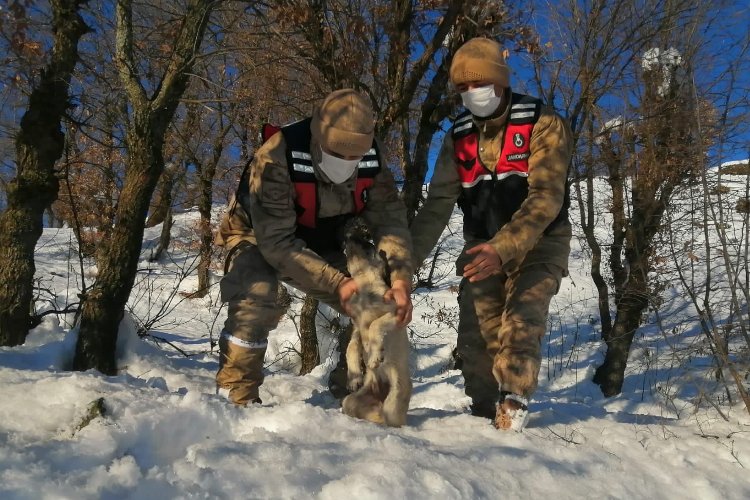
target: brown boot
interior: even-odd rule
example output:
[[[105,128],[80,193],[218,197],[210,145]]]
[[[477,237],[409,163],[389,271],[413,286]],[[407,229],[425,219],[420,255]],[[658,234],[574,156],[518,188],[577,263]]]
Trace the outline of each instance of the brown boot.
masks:
[[[257,396],[254,396],[242,387],[240,387],[235,391],[229,388],[224,388],[217,386],[216,390],[216,394],[239,406],[245,406],[255,404],[262,404],[261,398]],[[257,388],[253,391],[257,393]]]
[[[216,376],[217,394],[240,406],[259,402],[259,388],[264,379],[263,368],[263,362],[266,349],[266,341],[253,342],[236,338],[223,329],[219,342],[220,349],[219,358],[219,369]]]
[[[496,413],[494,424],[497,429],[504,430],[513,430],[520,433],[525,427],[528,421],[528,400],[522,396],[508,392],[502,392],[500,400],[497,404]]]

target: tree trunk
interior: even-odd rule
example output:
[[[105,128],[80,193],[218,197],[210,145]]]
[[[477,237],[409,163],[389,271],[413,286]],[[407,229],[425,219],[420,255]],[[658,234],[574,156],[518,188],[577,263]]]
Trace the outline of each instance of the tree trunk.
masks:
[[[198,282],[198,288],[191,296],[199,298],[207,295],[210,285],[210,266],[212,261],[213,251],[213,235],[211,227],[210,216],[207,219],[201,214],[201,239],[200,260],[197,268]]]
[[[172,164],[165,166],[160,182],[155,202],[152,205],[151,211],[146,223],[146,227],[151,228],[166,221],[168,217],[172,215],[172,210],[173,194],[176,178],[176,167]]]
[[[608,397],[621,393],[628,358],[634,335],[641,323],[642,314],[648,306],[651,293],[651,285],[648,280],[648,273],[651,268],[649,257],[652,251],[652,243],[663,213],[663,207],[653,200],[651,193],[643,194],[634,186],[632,198],[633,211],[626,240],[625,257],[630,271],[625,282],[619,286],[616,316],[610,335],[603,337],[608,350],[603,364],[596,369],[593,381],[600,386],[604,395]]]
[[[95,368],[106,374],[116,374],[115,348],[119,324],[124,314],[124,309],[135,279],[149,203],[160,174],[161,145],[147,145],[131,136],[128,146],[130,154],[124,186],[119,200],[116,224],[107,240],[102,243],[97,260],[100,270],[95,284],[82,308],[81,323],[74,364],[76,370]]]
[[[171,230],[173,226],[173,220],[171,204],[163,221],[162,229],[157,247],[149,258],[149,262],[155,262],[160,260],[163,254],[168,248],[171,241]]]
[[[215,3],[209,0],[190,0],[166,72],[156,95],[149,99],[137,73],[133,50],[132,7],[130,0],[118,0],[116,7],[117,26],[116,45],[116,62],[128,97],[132,115],[126,134],[128,154],[125,181],[119,200],[115,227],[101,248],[99,260],[99,275],[83,307],[74,365],[75,370],[95,368],[106,374],[116,374],[115,351],[118,327],[135,279],[149,203],[164,166],[162,151],[165,133],[188,82],[188,76],[200,47],[210,12]]]
[[[346,352],[353,330],[353,323],[349,322],[347,326],[339,330],[338,346],[339,354],[339,359],[337,364],[330,374],[328,382],[329,389],[335,398],[341,399],[349,393],[347,385],[348,379],[348,373],[346,357]]]
[[[200,216],[200,237],[201,241],[199,265],[197,269],[198,279],[198,289],[192,296],[201,297],[207,295],[210,285],[210,267],[213,255],[213,233],[211,223],[211,213],[213,202],[213,182],[219,162],[223,153],[224,140],[231,128],[231,123],[224,126],[214,142],[212,149],[213,153],[211,159],[204,165],[200,165],[199,172],[199,178],[200,196],[198,205]],[[221,104],[218,109],[222,109]]]
[[[601,272],[602,256],[602,249],[596,235],[596,215],[594,179],[596,163],[593,147],[595,134],[593,122],[589,120],[586,127],[587,137],[586,143],[588,150],[584,158],[586,197],[582,196],[580,179],[575,184],[580,213],[580,220],[582,229],[591,252],[591,276],[597,290],[599,312],[602,338],[606,340],[611,334],[613,325],[610,309],[610,293],[608,284]],[[620,162],[610,141],[601,145],[602,158],[610,173],[609,183],[614,191],[613,175],[619,178],[617,171]],[[622,210],[623,205],[614,203],[612,209],[614,222],[624,217],[624,213],[618,215],[617,210]],[[610,256],[615,252],[610,248]],[[613,228],[618,227],[613,221]],[[619,250],[616,251],[619,259]],[[613,199],[618,198],[614,194]]]
[[[609,288],[601,272],[602,251],[595,233],[594,202],[593,175],[589,173],[587,177],[586,188],[587,186],[587,197],[584,202],[580,187],[580,182],[575,183],[580,212],[581,226],[585,237],[591,251],[591,261],[590,268],[592,279],[597,290],[598,306],[601,322],[602,338],[607,339],[612,329],[612,321],[610,312],[609,297]]]
[[[610,248],[609,265],[614,283],[614,297],[615,303],[619,303],[621,299],[624,285],[628,279],[628,272],[622,261],[622,254],[626,246],[625,242],[629,221],[626,213],[625,196],[625,183],[623,162],[627,161],[622,154],[618,154],[614,146],[608,141],[609,148],[603,149],[605,162],[608,170],[608,182],[612,195],[611,207],[612,219],[612,243]],[[620,145],[620,148],[633,146]]]
[[[443,99],[444,90],[448,82],[448,62],[445,57],[431,82],[427,95],[421,106],[421,114],[414,149],[414,159],[409,169],[405,170],[404,177],[403,197],[407,213],[407,220],[411,223],[418,209],[423,196],[423,189],[428,168],[428,160],[430,148],[434,135],[438,130],[442,121],[449,116],[451,107],[449,99]]]
[[[625,287],[621,301],[618,306],[616,318],[609,338],[605,339],[607,350],[604,362],[596,369],[593,380],[601,389],[604,396],[610,397],[621,393],[624,380],[624,375],[631,346],[635,333],[641,322],[641,316],[648,304],[646,292],[646,283],[639,279],[635,279],[636,283],[630,283]]]
[[[320,359],[317,336],[316,325],[316,319],[319,301],[308,295],[305,298],[301,312],[300,321],[301,361],[300,375],[304,375],[311,372],[320,363]]]
[[[213,254],[213,235],[211,223],[211,214],[213,190],[213,179],[216,168],[216,163],[212,163],[203,167],[200,174],[200,196],[199,201],[200,223],[200,238],[201,242],[200,251],[200,259],[197,270],[198,278],[198,288],[193,295],[195,297],[204,297],[208,292],[210,285],[210,277],[209,272]]]
[[[50,62],[41,73],[38,84],[31,93],[28,108],[22,119],[16,141],[16,178],[7,185],[7,207],[0,217],[0,345],[12,346],[24,343],[32,322],[33,280],[35,272],[34,253],[35,246],[42,233],[44,212],[58,196],[59,182],[55,175],[54,164],[61,157],[64,146],[64,136],[60,126],[60,121],[68,105],[69,87],[71,75],[78,60],[78,41],[89,29],[77,11],[87,0],[52,0],[54,39]]]
[[[51,205],[45,209],[45,212],[48,220],[48,224],[50,228],[54,228],[58,229],[63,227],[64,221],[59,217],[57,215],[54,210],[52,205]]]
[[[161,188],[158,198],[158,202],[152,206],[152,212],[146,222],[146,227],[152,227],[157,224],[161,223],[162,225],[159,242],[149,258],[149,262],[155,262],[160,260],[163,254],[168,248],[171,241],[171,231],[173,224],[173,195],[175,183],[177,178],[175,165],[167,165],[165,168],[161,178]]]

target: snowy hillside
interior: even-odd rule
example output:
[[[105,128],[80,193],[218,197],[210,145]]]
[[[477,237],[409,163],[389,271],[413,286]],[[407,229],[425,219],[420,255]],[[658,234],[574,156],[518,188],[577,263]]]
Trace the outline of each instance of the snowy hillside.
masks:
[[[344,416],[325,384],[335,361],[332,356],[333,334],[326,333],[331,315],[321,311],[318,331],[324,363],[307,376],[297,376],[295,313],[299,300],[269,339],[268,376],[261,390],[263,405],[237,409],[213,394],[218,351],[213,345],[225,317],[214,286],[210,297],[192,300],[171,292],[191,292],[195,287],[195,211],[177,215],[170,257],[157,265],[145,260],[159,238],[160,227],[147,230],[139,276],[131,301],[131,313],[121,327],[118,358],[121,374],[114,377],[68,371],[76,339],[65,317],[48,316],[20,348],[0,348],[0,499],[70,498],[324,498],[383,499],[418,498],[661,498],[750,499],[750,419],[741,405],[720,407],[728,422],[713,407],[692,404],[703,384],[701,371],[681,373],[663,355],[652,318],[636,342],[622,395],[606,400],[590,379],[604,349],[597,332],[597,300],[588,272],[588,256],[574,237],[570,276],[552,303],[538,391],[532,399],[530,424],[522,434],[496,431],[487,420],[470,416],[461,375],[452,365],[457,313],[452,257],[460,248],[460,217],[457,213],[442,242],[443,253],[435,274],[436,290],[419,289],[414,293],[415,318],[410,328],[414,392],[405,428],[385,428]],[[81,280],[70,229],[47,229],[38,245],[37,274],[44,292],[38,307],[71,303]],[[689,309],[677,288],[664,310],[689,318]],[[133,317],[143,324],[161,314],[145,339],[138,338]],[[98,398],[103,398],[104,416],[85,417]],[[90,284],[96,271],[89,261],[82,277]]]

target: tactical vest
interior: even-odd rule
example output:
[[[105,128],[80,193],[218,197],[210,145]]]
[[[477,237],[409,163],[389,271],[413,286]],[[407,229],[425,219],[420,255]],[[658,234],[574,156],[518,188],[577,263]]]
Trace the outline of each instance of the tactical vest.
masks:
[[[353,193],[354,212],[321,219],[318,215],[318,184],[314,172],[312,156],[310,152],[311,133],[310,129],[311,117],[279,128],[269,124],[264,125],[261,135],[263,144],[277,132],[282,132],[286,145],[286,154],[289,173],[296,195],[295,201],[297,218],[296,236],[304,241],[308,247],[319,254],[342,250],[346,222],[365,209],[368,199],[368,190],[374,183],[374,179],[381,169],[377,145],[374,140],[371,150],[367,151],[357,166],[357,176]],[[245,210],[250,219],[249,200],[249,161],[242,175],[236,196],[239,203]]]
[[[466,111],[455,119],[451,132],[454,144],[455,163],[462,187],[458,203],[464,214],[464,232],[471,237],[487,240],[493,237],[500,228],[508,222],[528,195],[528,160],[530,156],[530,141],[533,129],[541,114],[542,102],[538,99],[529,96],[512,93],[508,120],[501,140],[502,148],[494,173],[482,164],[478,154],[479,132],[470,112]],[[566,181],[564,205],[554,221],[545,229],[546,233],[563,220],[567,220],[567,212],[569,204],[568,188]]]
[[[319,226],[326,220],[318,218],[318,209],[317,182],[315,177],[310,149],[311,134],[310,129],[311,117],[281,128],[287,147],[286,153],[290,176],[296,192],[297,218],[298,225],[313,229]],[[357,177],[352,195],[355,208],[353,215],[357,215],[363,211],[367,202],[367,193],[374,183],[374,178],[380,171],[379,157],[375,140],[371,149],[366,152],[357,167]]]

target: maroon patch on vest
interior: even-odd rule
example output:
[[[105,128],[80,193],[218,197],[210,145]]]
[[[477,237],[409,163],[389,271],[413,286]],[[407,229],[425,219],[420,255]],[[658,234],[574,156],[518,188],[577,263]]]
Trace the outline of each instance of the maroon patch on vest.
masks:
[[[456,160],[459,166],[457,170],[461,184],[470,184],[476,181],[480,177],[489,173],[477,158],[477,151],[478,143],[477,138],[478,134],[474,133],[459,138],[454,141],[454,152]]]
[[[495,169],[496,174],[500,175],[505,173],[514,172],[528,173],[528,159],[530,155],[530,137],[534,124],[518,124],[508,123],[503,144],[503,149]],[[475,184],[478,179],[489,172],[480,162],[477,154],[478,148],[478,132],[474,132],[454,140],[454,155],[458,166],[457,170],[461,183],[465,186]]]
[[[268,123],[264,123],[262,127],[261,134],[262,143],[264,143],[274,135],[281,130],[281,127]]]
[[[316,186],[314,182],[295,182],[294,185],[297,197],[296,202],[298,206],[303,207],[302,213],[298,215],[297,223],[304,226],[312,228],[316,227]]]

